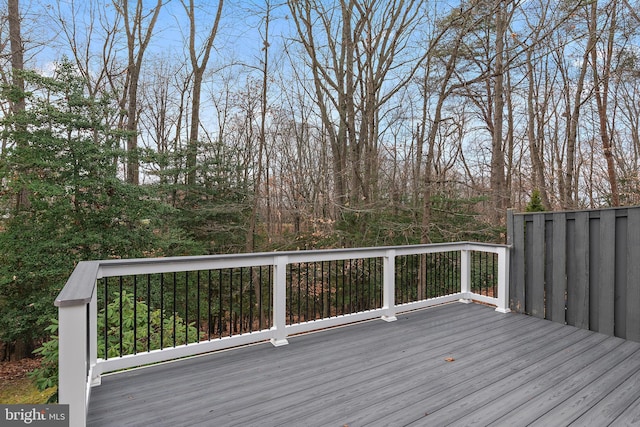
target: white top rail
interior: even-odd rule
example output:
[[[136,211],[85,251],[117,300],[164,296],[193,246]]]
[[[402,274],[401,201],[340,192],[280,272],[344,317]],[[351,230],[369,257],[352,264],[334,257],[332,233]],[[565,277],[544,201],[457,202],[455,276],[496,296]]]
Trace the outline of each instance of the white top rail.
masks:
[[[315,250],[218,255],[104,260],[98,261],[83,261],[79,263],[55,301],[55,306],[60,307],[87,304],[92,298],[96,280],[106,277],[203,270],[211,269],[273,265],[277,264],[276,257],[286,257],[288,263],[329,261],[346,259],[384,257],[389,250],[395,250],[396,255],[402,255],[464,250],[476,250],[495,253],[501,248],[508,247],[504,245],[468,242],[362,248],[350,248]]]

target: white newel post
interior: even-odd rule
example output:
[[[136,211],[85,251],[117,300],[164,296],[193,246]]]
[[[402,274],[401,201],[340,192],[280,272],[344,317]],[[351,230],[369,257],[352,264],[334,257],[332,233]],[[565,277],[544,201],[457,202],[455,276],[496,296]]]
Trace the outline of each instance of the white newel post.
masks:
[[[508,247],[500,247],[497,249],[498,257],[498,295],[497,297],[498,301],[496,311],[503,313],[507,313],[510,312],[509,303],[509,286],[510,248]]]
[[[288,344],[286,328],[286,276],[287,256],[276,256],[274,262],[273,293],[273,325],[272,329],[276,335],[271,339],[271,343],[276,347]]]
[[[387,250],[383,260],[383,308],[384,312],[382,319],[389,322],[397,320],[395,302],[395,262],[396,250]]]
[[[461,292],[463,296],[459,301],[468,304],[473,301],[469,298],[471,293],[471,251],[466,249],[461,249]]]
[[[86,426],[87,404],[87,313],[87,304],[59,307],[59,374],[58,399],[60,404],[69,404],[70,427],[82,427]]]
[[[90,380],[90,386],[97,386],[101,384],[101,378],[99,373],[94,370],[97,362],[97,315],[98,317],[96,289],[93,293],[92,298],[89,304],[89,358]]]

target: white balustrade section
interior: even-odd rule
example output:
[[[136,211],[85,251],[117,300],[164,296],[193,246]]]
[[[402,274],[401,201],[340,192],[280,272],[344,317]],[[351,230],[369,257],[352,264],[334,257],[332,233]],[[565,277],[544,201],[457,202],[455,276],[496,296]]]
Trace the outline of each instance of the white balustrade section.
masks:
[[[509,313],[509,246],[490,244],[461,242],[442,244],[287,252],[123,260],[89,261],[79,263],[54,303],[59,309],[59,403],[70,404],[70,426],[85,426],[91,387],[100,384],[100,375],[108,372],[165,361],[252,343],[271,341],[274,346],[286,345],[290,335],[377,318],[394,322],[398,313],[455,301],[469,302],[473,300],[495,305],[498,312]],[[134,275],[220,269],[259,266],[273,266],[273,316],[271,329],[213,339],[206,341],[102,360],[97,358],[97,282],[100,278]],[[383,262],[383,292],[381,308],[288,325],[286,321],[286,270],[288,264],[357,259],[381,258]],[[460,291],[449,295],[401,304],[395,304],[395,259],[401,256],[461,251]],[[474,251],[498,254],[498,288],[496,297],[476,294],[471,291],[471,255]]]

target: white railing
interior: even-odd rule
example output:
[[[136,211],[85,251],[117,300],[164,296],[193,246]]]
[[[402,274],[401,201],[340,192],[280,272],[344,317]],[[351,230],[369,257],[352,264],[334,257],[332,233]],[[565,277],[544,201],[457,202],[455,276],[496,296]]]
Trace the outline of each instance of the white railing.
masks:
[[[276,346],[286,345],[289,335],[376,318],[393,321],[398,313],[454,301],[470,302],[474,300],[494,305],[499,313],[509,312],[509,246],[477,243],[463,242],[459,243],[368,248],[205,256],[124,260],[90,261],[79,263],[55,301],[59,311],[59,403],[70,404],[70,421],[72,426],[85,426],[91,387],[100,384],[100,377],[103,373],[269,340]],[[250,267],[269,266],[273,267],[272,294],[272,325],[269,329],[195,343],[102,360],[98,358],[97,303],[97,281],[105,277]],[[358,259],[381,258],[383,262],[382,306],[376,309],[287,325],[286,300],[287,296],[286,269],[289,264]],[[403,256],[447,252],[460,251],[460,291],[433,298],[396,305],[395,258]],[[473,293],[471,287],[471,252],[484,252],[498,254],[497,295],[490,296]]]

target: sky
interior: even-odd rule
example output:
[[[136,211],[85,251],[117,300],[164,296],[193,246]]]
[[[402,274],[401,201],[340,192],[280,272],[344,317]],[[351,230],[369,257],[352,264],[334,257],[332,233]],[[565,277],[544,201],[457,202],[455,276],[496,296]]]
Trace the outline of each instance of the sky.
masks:
[[[49,70],[53,68],[52,63],[66,54],[70,55],[69,45],[61,31],[62,24],[60,16],[68,26],[74,22],[72,18],[75,14],[77,38],[82,42],[90,41],[96,49],[100,48],[103,38],[98,28],[89,39],[87,29],[90,25],[92,13],[97,16],[96,10],[92,11],[88,0],[22,0],[21,9],[24,16],[23,27],[31,34],[29,38],[35,42],[44,41],[43,45],[34,50],[37,54],[34,61],[41,70]],[[254,64],[261,55],[265,2],[260,0],[246,1],[231,1],[227,0],[223,8],[223,14],[214,46],[212,62],[217,54],[226,60],[231,59]],[[169,0],[163,5],[148,49],[145,55],[173,58],[183,56],[187,43],[189,23],[181,0]],[[203,39],[207,36],[215,16],[217,5],[217,0],[196,0],[196,25],[197,33]],[[281,4],[273,13],[270,25],[270,35],[271,45],[291,33],[292,23],[287,18],[288,8]],[[98,10],[110,23],[115,14],[115,9],[110,0],[96,0],[102,7]],[[152,0],[144,0],[145,10],[149,11],[156,2]],[[100,25],[98,18],[93,21]]]

